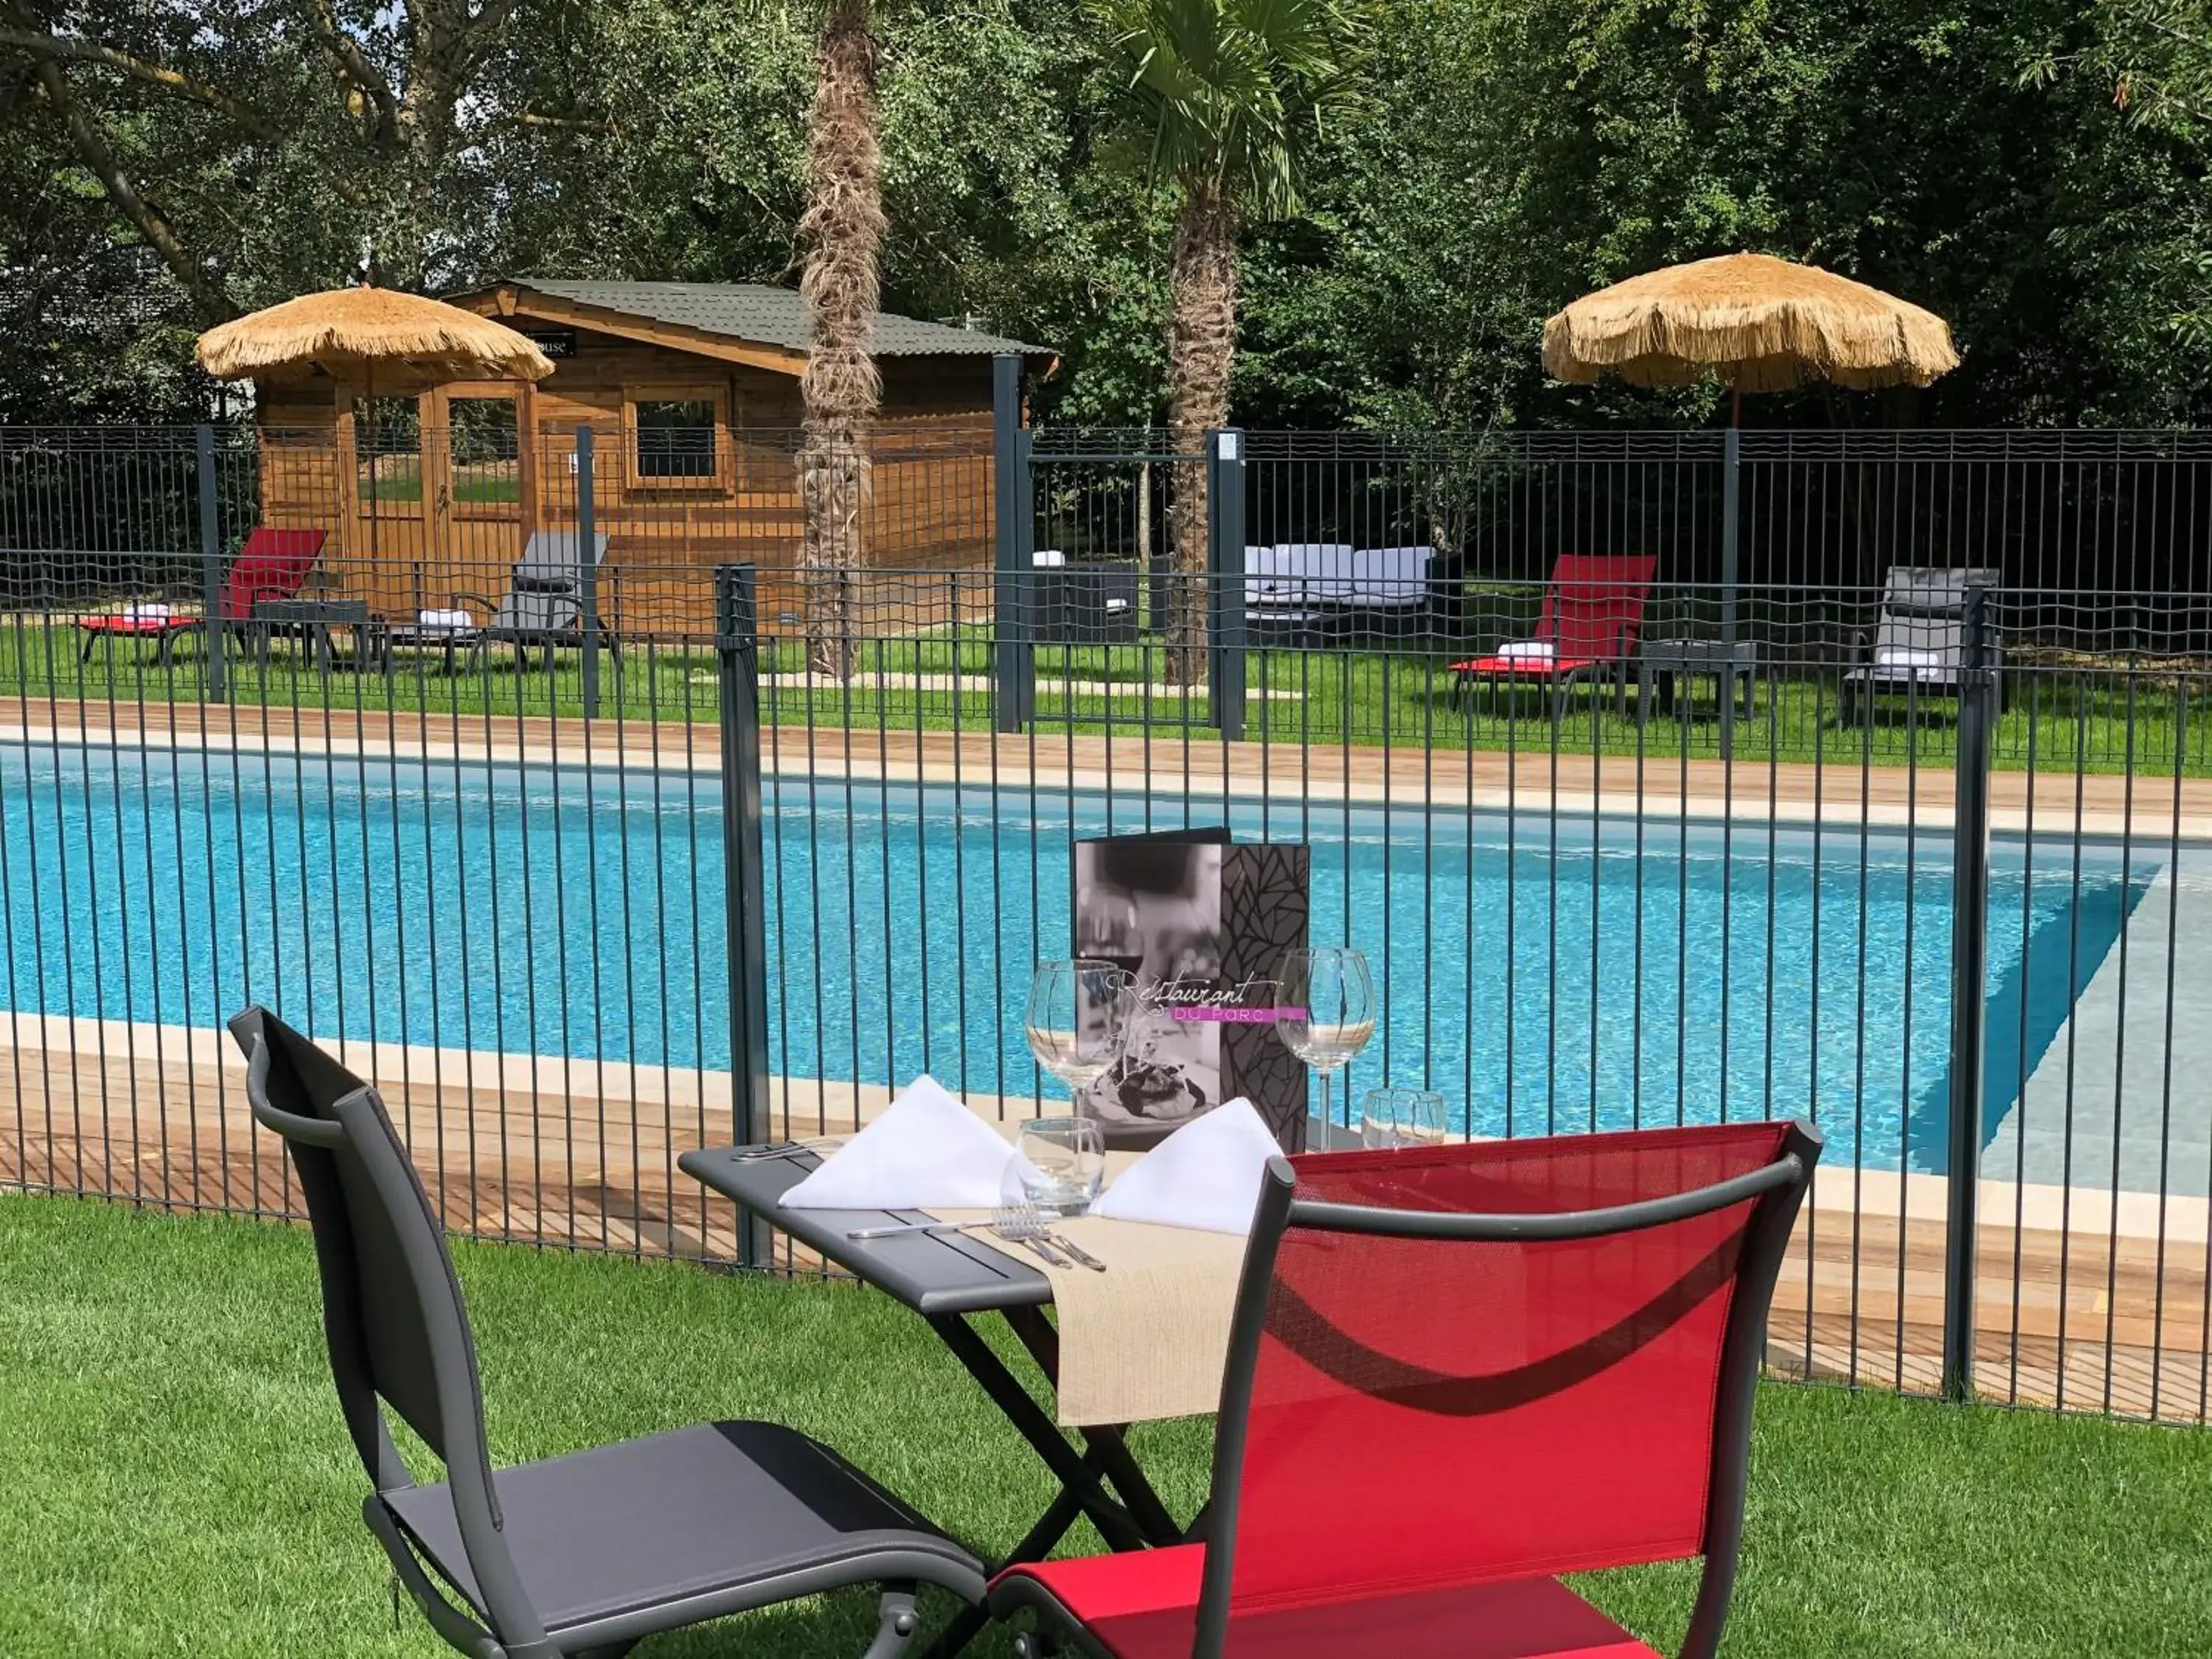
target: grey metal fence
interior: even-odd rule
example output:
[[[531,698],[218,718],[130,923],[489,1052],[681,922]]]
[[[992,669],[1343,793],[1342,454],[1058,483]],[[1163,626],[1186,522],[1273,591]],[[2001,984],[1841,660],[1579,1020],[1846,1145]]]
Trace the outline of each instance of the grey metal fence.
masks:
[[[1916,550],[1909,568],[1981,580],[1784,580],[1747,556],[1734,590],[1739,650],[1722,651],[1723,585],[1676,577],[1654,532],[1535,532],[1515,580],[1247,566],[1243,546],[1281,547],[1256,440],[1242,456],[1244,526],[1208,504],[1212,574],[1192,579],[1103,554],[1194,463],[1219,497],[1237,468],[1142,446],[1032,452],[1021,535],[1001,534],[988,469],[939,481],[939,522],[983,487],[975,563],[835,568],[841,672],[823,673],[789,537],[749,548],[719,520],[592,500],[611,550],[591,572],[573,480],[616,477],[563,437],[536,467],[568,495],[567,561],[532,566],[520,522],[461,564],[490,602],[441,633],[421,613],[452,609],[427,550],[319,546],[291,592],[225,599],[270,499],[258,443],[218,439],[215,526],[198,511],[208,455],[188,433],[157,471],[189,510],[122,513],[131,558],[17,538],[0,644],[0,923],[10,1054],[0,1070],[0,1182],[162,1205],[293,1213],[284,1167],[242,1111],[218,1023],[256,999],[336,1042],[383,1085],[449,1223],[483,1236],[736,1260],[758,1246],[673,1169],[690,1146],[848,1127],[922,1070],[994,1115],[1032,1111],[1041,1081],[1011,1018],[1034,960],[1067,951],[1070,844],[1083,835],[1212,823],[1312,848],[1316,938],[1359,945],[1376,964],[1385,1013],[1341,1100],[1386,1082],[1444,1089],[1465,1133],[1527,1134],[1793,1112],[1822,1122],[1832,1149],[1784,1277],[1769,1358],[1785,1371],[2196,1421],[2206,1413],[2212,1032],[2210,657],[2182,648],[2203,601],[2164,598],[2154,625],[2094,594]],[[1195,665],[1158,630],[1176,613],[1209,619]],[[496,622],[506,599],[563,588],[558,607]],[[1560,553],[1635,559],[1655,563],[1554,573]],[[1146,551],[1164,563],[1177,527],[1163,519]]]

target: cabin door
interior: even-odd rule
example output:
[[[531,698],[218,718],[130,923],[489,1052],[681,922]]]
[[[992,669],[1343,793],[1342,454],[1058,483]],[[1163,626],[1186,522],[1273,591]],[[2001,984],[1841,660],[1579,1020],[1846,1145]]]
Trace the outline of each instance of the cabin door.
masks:
[[[425,456],[432,550],[425,562],[426,608],[448,608],[457,595],[473,594],[496,603],[507,591],[512,571],[533,527],[537,457],[523,438],[530,430],[525,403],[528,390],[509,381],[449,383],[423,399],[434,430]]]
[[[405,617],[414,611],[428,531],[425,483],[425,416],[429,399],[412,395],[366,394],[356,386],[346,412],[351,436],[350,522],[345,550],[346,591],[367,600],[380,615]]]

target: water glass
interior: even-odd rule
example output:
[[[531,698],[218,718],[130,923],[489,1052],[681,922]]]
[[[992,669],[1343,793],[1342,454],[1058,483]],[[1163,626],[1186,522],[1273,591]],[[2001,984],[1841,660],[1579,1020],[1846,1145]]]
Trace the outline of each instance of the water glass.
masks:
[[[1101,1126],[1093,1119],[1076,1115],[1036,1119],[1022,1125],[1018,1137],[1016,1169],[1025,1200],[1049,1218],[1066,1218],[1084,1215],[1102,1188],[1104,1168],[1104,1149]]]
[[[1371,1149],[1442,1146],[1449,1135],[1443,1095],[1435,1091],[1379,1087],[1369,1092],[1364,1103],[1360,1125],[1362,1145]]]
[[[1376,1017],[1376,994],[1364,954],[1355,949],[1332,947],[1288,951],[1279,972],[1275,1023],[1278,1035],[1291,1052],[1320,1076],[1322,1121],[1330,1121],[1330,1074],[1349,1062],[1371,1039]]]
[[[1025,1035],[1037,1064],[1066,1084],[1076,1097],[1108,1073],[1121,1059],[1134,992],[1129,975],[1115,964],[1098,959],[1079,957],[1039,963],[1034,971],[1025,1012]]]

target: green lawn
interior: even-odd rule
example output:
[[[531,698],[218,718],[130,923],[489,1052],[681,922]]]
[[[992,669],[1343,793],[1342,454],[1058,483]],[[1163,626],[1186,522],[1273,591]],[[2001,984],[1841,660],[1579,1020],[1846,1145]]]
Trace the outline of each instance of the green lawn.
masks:
[[[0,1436],[7,1502],[0,1510],[0,1651],[13,1659],[118,1655],[431,1655],[444,1651],[410,1607],[394,1630],[380,1555],[357,1518],[364,1480],[341,1427],[323,1360],[312,1252],[304,1232],[241,1221],[159,1217],[83,1200],[0,1197]],[[1743,1574],[1726,1652],[1784,1659],[2137,1659],[2203,1655],[2212,1627],[2212,1440],[2202,1435],[1775,1384],[1761,1395]],[[842,1287],[735,1280],[685,1267],[490,1246],[456,1247],[480,1343],[495,1461],[531,1458],[718,1415],[779,1418],[831,1441],[974,1544],[1004,1548],[1049,1495],[1038,1465],[917,1321],[884,1298]],[[661,1639],[641,1651],[673,1659],[848,1659],[864,1646],[873,1602],[860,1593]],[[1685,1620],[1692,1571],[1672,1566],[1601,1577],[1588,1587],[1616,1615],[1670,1652]],[[1206,1431],[1188,1423],[1139,1431],[1137,1447],[1174,1507],[1187,1510],[1204,1487]]]
[[[1256,651],[1249,655],[1247,738],[1286,745],[1395,744],[1445,751],[1642,755],[1651,766],[1717,754],[1720,726],[1708,690],[1684,720],[1654,716],[1643,728],[1607,699],[1574,693],[1555,731],[1548,699],[1532,690],[1468,709],[1453,707],[1444,653],[1393,655]],[[2041,671],[2014,676],[2013,701],[1994,734],[1995,763],[2002,769],[2212,775],[2212,685],[2148,672],[2132,678]],[[553,673],[520,670],[512,652],[495,650],[483,670],[447,673],[440,653],[400,653],[391,676],[309,670],[296,641],[278,639],[267,665],[232,661],[229,696],[241,703],[377,711],[391,708],[461,719],[580,714],[585,705],[579,652],[558,652]],[[843,685],[796,684],[805,659],[798,640],[774,641],[763,666],[788,680],[765,691],[767,714],[779,723],[902,732],[990,729],[990,647],[982,639],[924,636],[860,645],[854,677]],[[1754,714],[1735,726],[1739,757],[1856,766],[1951,766],[1955,750],[1954,706],[1935,698],[1917,708],[1886,698],[1866,725],[1839,726],[1834,680],[1779,679],[1763,683]],[[1160,732],[1215,739],[1204,691],[1162,689],[1163,654],[1151,647],[1039,648],[1039,731],[1112,734],[1139,742],[1148,718]],[[128,703],[202,701],[208,671],[192,641],[164,668],[146,647],[125,644],[80,665],[74,628],[21,617],[0,618],[0,694]],[[715,658],[705,641],[639,641],[601,662],[599,712],[604,718],[713,722],[716,710]],[[1058,690],[1054,682],[1115,688],[1112,692]]]

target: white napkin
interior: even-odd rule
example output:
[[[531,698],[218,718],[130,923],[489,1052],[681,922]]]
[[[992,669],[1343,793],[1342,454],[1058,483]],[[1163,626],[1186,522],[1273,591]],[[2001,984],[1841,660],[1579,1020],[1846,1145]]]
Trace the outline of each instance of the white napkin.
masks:
[[[878,1117],[783,1195],[786,1206],[832,1209],[991,1208],[1002,1202],[1002,1182],[1014,1152],[1009,1144],[927,1074],[915,1078]]]
[[[1548,662],[1555,659],[1555,647],[1552,641],[1534,641],[1509,642],[1501,645],[1497,654],[1501,659],[1510,661],[1535,661]]]
[[[419,611],[418,626],[422,631],[440,631],[454,632],[470,629],[474,627],[474,618],[468,611],[459,609],[430,609]]]
[[[1267,1161],[1281,1153],[1279,1146],[1249,1101],[1241,1097],[1198,1117],[1173,1133],[1120,1175],[1090,1210],[1094,1216],[1239,1234],[1249,1234]]]

